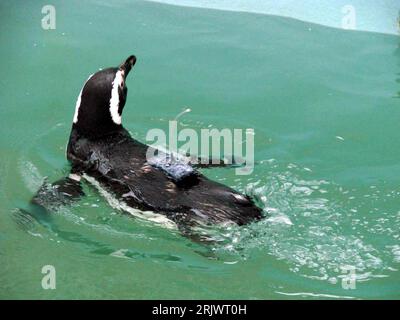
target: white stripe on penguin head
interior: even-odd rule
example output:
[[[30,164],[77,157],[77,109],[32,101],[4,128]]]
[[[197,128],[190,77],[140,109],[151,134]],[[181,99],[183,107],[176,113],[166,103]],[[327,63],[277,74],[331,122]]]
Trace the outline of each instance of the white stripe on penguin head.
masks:
[[[93,75],[94,74],[91,74],[86,81],[83,86],[80,92],[76,102],[75,113],[74,112],[73,123],[75,123],[75,125],[78,121],[78,115],[81,102],[81,97],[83,89],[84,88],[86,84],[90,79]]]
[[[118,87],[123,85],[124,77],[124,71],[122,70],[118,70],[116,74],[115,78],[112,84],[113,85],[111,93],[110,104],[110,112],[112,119],[114,123],[120,125],[121,123],[121,116],[118,111],[119,107],[119,96]]]

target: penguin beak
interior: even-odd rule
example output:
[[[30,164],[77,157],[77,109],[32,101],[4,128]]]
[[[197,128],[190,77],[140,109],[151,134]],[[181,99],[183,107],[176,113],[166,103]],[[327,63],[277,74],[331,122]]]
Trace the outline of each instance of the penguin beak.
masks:
[[[133,55],[132,55],[128,57],[125,62],[122,63],[119,67],[119,69],[124,71],[125,77],[126,77],[134,65],[135,65],[136,61],[136,57]]]

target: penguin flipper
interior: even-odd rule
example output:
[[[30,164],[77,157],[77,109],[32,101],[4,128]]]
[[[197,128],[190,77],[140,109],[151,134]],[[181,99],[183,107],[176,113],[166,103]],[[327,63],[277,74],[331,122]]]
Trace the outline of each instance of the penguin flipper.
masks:
[[[30,229],[33,225],[35,220],[39,223],[48,227],[51,229],[51,213],[56,211],[63,206],[69,205],[78,200],[84,195],[79,175],[75,174],[71,174],[68,176],[56,181],[53,184],[43,183],[36,194],[31,200],[27,209],[23,209],[21,208],[15,212],[14,217],[15,220],[22,229]]]
[[[34,229],[35,221],[42,225],[43,225],[50,229],[53,229],[51,213],[57,211],[60,207],[71,204],[84,195],[79,176],[75,174],[71,174],[70,176],[62,178],[51,184],[44,182],[33,198],[32,198],[27,207],[16,209],[13,213],[13,218],[20,229],[27,231]]]
[[[40,188],[36,194],[31,201],[32,204],[37,205],[43,207],[48,210],[57,210],[60,206],[69,205],[78,200],[84,195],[81,182],[81,177],[76,174],[70,174],[70,175],[54,182],[55,183],[50,184],[44,183]]]

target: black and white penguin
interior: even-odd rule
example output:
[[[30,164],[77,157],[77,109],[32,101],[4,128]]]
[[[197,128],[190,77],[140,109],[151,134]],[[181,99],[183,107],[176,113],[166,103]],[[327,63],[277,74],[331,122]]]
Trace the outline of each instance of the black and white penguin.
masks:
[[[227,186],[209,179],[195,170],[186,170],[188,176],[181,179],[153,164],[146,157],[149,146],[133,139],[122,124],[122,113],[126,102],[127,94],[126,78],[136,62],[136,57],[132,55],[118,67],[105,69],[91,75],[84,85],[77,99],[71,132],[67,148],[67,158],[71,164],[71,176],[52,184],[58,191],[59,199],[68,201],[82,197],[81,178],[97,185],[118,199],[125,209],[133,208],[143,212],[151,212],[150,218],[162,217],[172,221],[185,234],[190,233],[193,227],[200,225],[210,225],[224,223],[246,224],[262,218],[262,211],[249,197],[238,192]],[[43,204],[43,189],[32,199],[38,204]],[[189,164],[187,169],[193,168]]]

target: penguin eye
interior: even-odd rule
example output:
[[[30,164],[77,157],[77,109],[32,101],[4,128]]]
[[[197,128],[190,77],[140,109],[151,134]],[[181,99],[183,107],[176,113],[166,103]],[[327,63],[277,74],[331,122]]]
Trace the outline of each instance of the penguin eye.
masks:
[[[124,81],[122,80],[120,84],[120,87],[123,88],[124,86]]]

